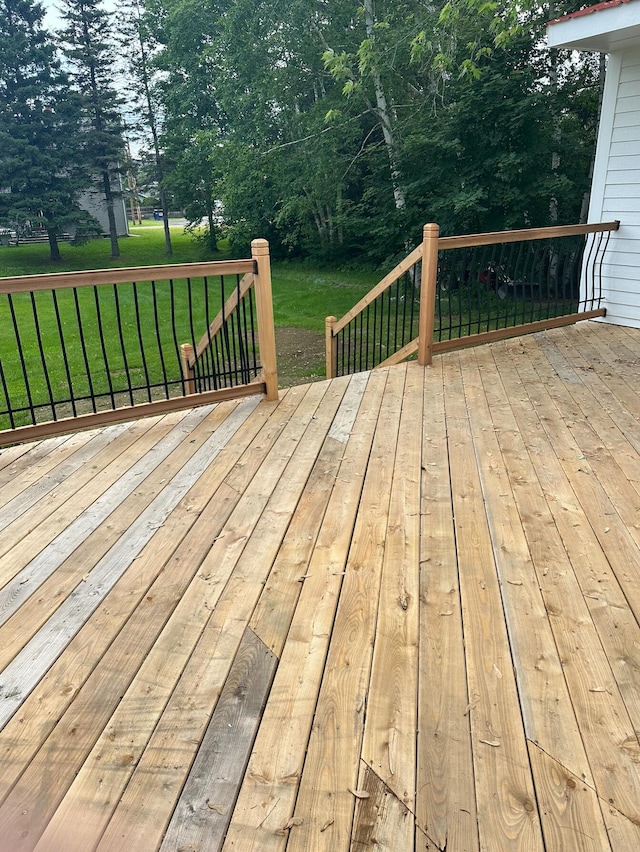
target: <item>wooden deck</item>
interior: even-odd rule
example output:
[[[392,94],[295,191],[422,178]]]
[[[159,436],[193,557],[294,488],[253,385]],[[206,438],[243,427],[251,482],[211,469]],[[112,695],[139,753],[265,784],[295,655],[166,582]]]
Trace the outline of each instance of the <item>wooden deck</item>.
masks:
[[[288,390],[276,404],[252,398],[0,452],[0,847],[5,852],[280,850],[488,850],[629,852],[640,847],[640,332],[594,323],[438,357],[431,369],[411,364]]]

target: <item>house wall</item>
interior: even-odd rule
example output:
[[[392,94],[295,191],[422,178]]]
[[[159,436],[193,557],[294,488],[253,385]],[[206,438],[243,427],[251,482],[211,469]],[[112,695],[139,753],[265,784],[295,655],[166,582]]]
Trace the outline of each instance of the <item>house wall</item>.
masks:
[[[104,235],[109,235],[109,222],[104,193],[96,189],[84,192],[79,199],[79,206],[95,217],[100,224]],[[128,236],[128,226],[125,203],[122,193],[122,187],[119,175],[114,175],[112,179],[115,184],[113,189],[118,194],[114,200],[114,211],[118,236]]]
[[[606,322],[640,327],[640,47],[631,50],[611,53],[607,70],[589,214],[589,222],[621,220],[620,230],[612,233],[602,269],[604,304],[607,310]]]

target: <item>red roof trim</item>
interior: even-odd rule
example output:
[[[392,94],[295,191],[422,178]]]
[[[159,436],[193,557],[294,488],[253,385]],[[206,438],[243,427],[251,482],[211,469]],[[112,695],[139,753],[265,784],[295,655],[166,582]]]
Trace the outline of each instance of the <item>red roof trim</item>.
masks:
[[[591,13],[600,11],[620,5],[624,3],[630,2],[630,0],[604,0],[606,1],[597,4],[566,15],[549,22],[550,25],[559,23],[571,19],[580,17]]]

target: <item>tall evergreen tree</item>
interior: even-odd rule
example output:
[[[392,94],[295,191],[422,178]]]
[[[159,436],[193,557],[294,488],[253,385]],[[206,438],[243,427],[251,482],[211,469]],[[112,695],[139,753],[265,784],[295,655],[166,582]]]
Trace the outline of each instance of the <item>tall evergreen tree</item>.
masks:
[[[156,77],[158,72],[153,62],[153,56],[157,49],[157,42],[153,35],[149,13],[144,10],[141,0],[125,0],[118,17],[120,35],[125,49],[127,69],[131,80],[135,83],[134,90],[131,94],[133,101],[132,106],[137,118],[136,130],[147,143],[151,142],[151,155],[163,218],[166,255],[172,255],[172,249],[168,215],[169,209],[165,178],[165,155],[160,139],[162,130],[161,111],[157,96]]]
[[[29,222],[42,225],[47,231],[52,261],[60,258],[58,237],[65,226],[87,217],[78,206],[78,196],[87,183],[87,175],[79,165],[78,153],[82,139],[78,98],[70,89],[67,76],[61,69],[50,34],[43,27],[44,12],[41,5],[33,0],[0,0],[0,221],[20,223]]]
[[[108,217],[112,257],[120,256],[114,208],[118,183],[118,164],[123,159],[124,151],[120,99],[114,83],[116,60],[114,44],[112,39],[113,27],[112,17],[101,5],[101,0],[63,0],[62,15],[66,25],[59,35],[63,51],[70,65],[70,74],[78,91],[82,96],[86,138],[84,147],[88,166],[97,177],[99,186],[105,198]]]

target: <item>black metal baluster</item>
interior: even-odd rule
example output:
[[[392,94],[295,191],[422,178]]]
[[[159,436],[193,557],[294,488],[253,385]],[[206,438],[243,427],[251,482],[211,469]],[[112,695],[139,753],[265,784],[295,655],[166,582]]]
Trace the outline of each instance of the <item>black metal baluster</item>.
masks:
[[[106,377],[109,390],[109,394],[112,410],[116,410],[116,404],[110,370],[105,343],[105,338],[100,307],[98,292],[98,288],[94,284],[93,289],[98,331]]]
[[[256,340],[256,307],[253,286],[249,291],[251,324],[252,346],[254,354],[254,372],[257,376],[259,366],[258,355]]]
[[[151,288],[153,308],[155,337],[158,349],[158,353],[160,361],[162,377],[162,385],[164,389],[165,400],[170,398],[170,391],[168,381],[168,377],[160,331],[159,315],[158,310],[156,281],[151,280]]]
[[[199,355],[196,351],[195,356],[203,363],[202,371],[206,389],[211,391],[212,387],[213,369],[212,344],[209,291],[209,280],[207,276],[203,276],[204,300],[204,309],[207,341],[207,345],[204,351]]]
[[[146,354],[146,350],[143,337],[139,303],[137,283],[132,282],[136,323],[138,341],[146,387],[148,402],[152,401],[150,372],[149,372]]]
[[[0,359],[0,385],[2,386],[3,392],[6,402],[6,411],[1,412],[3,415],[7,413],[9,421],[9,425],[11,429],[16,429],[16,422],[14,416],[14,409],[10,398],[8,386],[1,358]]]
[[[175,288],[174,280],[169,278],[170,306],[170,314],[172,331],[178,374],[180,377],[175,383],[180,385],[183,396],[187,395],[187,385],[186,380],[183,374],[182,365],[181,345],[178,341],[178,335],[176,321]]]
[[[35,294],[32,290],[30,293],[30,300],[36,336],[42,369],[49,400],[49,406],[44,406],[40,405],[37,407],[50,407],[52,414],[52,420],[58,420],[51,379],[46,361],[36,301]]]
[[[24,384],[27,400],[27,407],[24,411],[28,410],[30,414],[32,424],[36,423],[35,411],[33,401],[23,349],[12,294],[7,295],[16,343],[17,349],[22,371]]]
[[[191,278],[189,277],[185,280],[187,291],[188,313],[189,323],[190,341],[193,351],[194,362],[193,366],[195,391],[200,393],[203,390],[202,383],[201,371],[198,358],[196,357],[197,347],[197,343],[195,335],[194,322],[194,315],[192,285]]]
[[[236,282],[237,304],[236,310],[237,320],[238,340],[240,360],[240,379],[239,384],[244,384],[248,383],[248,355],[246,347],[246,342],[245,331],[243,323],[243,301],[241,297],[240,284],[240,276],[236,274]]]
[[[97,412],[96,398],[88,355],[82,318],[82,314],[79,301],[77,288],[73,288],[73,294],[77,324],[87,381],[89,396],[94,414]]]
[[[67,353],[68,347],[65,342],[62,324],[57,297],[57,292],[54,288],[51,292],[55,315],[61,352],[69,394],[69,401],[71,405],[73,418],[77,416],[77,411],[74,391],[73,388],[69,362]]]
[[[114,300],[116,311],[116,320],[118,335],[125,374],[130,403],[133,407],[134,403],[133,387],[131,379],[131,375],[128,362],[123,332],[123,325],[120,307],[119,297],[117,285],[113,285]]]

